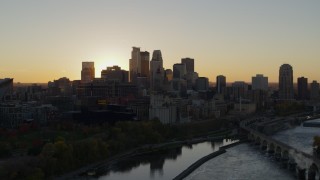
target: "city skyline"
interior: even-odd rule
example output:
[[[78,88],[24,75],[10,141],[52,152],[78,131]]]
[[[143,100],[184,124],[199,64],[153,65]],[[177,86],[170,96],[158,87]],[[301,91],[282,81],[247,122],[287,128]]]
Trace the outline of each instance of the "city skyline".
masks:
[[[320,45],[319,37],[320,23],[317,19],[320,15],[319,7],[320,2],[314,1],[307,2],[295,1],[271,1],[265,2],[243,1],[239,2],[207,1],[194,2],[190,1],[159,2],[153,1],[141,1],[133,3],[128,1],[97,1],[93,2],[77,1],[71,1],[39,2],[34,0],[26,2],[2,2],[0,8],[0,21],[2,25],[0,36],[2,40],[0,44],[1,52],[0,78],[14,78],[15,82],[38,83],[43,83],[62,77],[67,77],[73,80],[81,78],[81,62],[88,61],[95,61],[95,73],[98,77],[100,72],[108,66],[119,65],[122,69],[129,70],[129,61],[132,46],[141,47],[141,51],[153,52],[158,49],[162,52],[164,68],[169,69],[183,58],[189,57],[194,59],[195,70],[202,77],[208,77],[211,82],[215,82],[216,75],[225,75],[228,82],[243,80],[249,82],[254,74],[263,74],[269,78],[269,82],[278,82],[278,70],[281,65],[287,63],[293,67],[294,82],[301,76],[307,77],[310,81],[319,80],[320,74],[318,70],[320,55],[319,49]]]

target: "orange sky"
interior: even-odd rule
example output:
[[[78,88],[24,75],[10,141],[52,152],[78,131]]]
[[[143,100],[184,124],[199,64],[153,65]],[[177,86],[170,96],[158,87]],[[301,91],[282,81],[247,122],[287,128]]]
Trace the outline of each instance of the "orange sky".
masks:
[[[32,0],[21,2],[10,1],[0,3],[0,21],[1,25],[0,34],[0,78],[11,77],[17,82],[46,82],[66,76],[72,80],[80,79],[81,61],[95,61],[96,74],[99,78],[101,69],[110,65],[118,65],[127,70],[132,46],[136,46],[151,53],[156,49],[162,50],[165,68],[172,68],[173,63],[179,63],[181,58],[190,57],[195,59],[195,70],[202,76],[209,77],[210,81],[215,81],[215,77],[220,74],[224,74],[229,82],[238,80],[251,81],[251,77],[257,74],[263,74],[269,77],[270,82],[278,82],[278,71],[281,64],[288,63],[293,66],[295,80],[299,76],[309,77],[309,83],[313,80],[320,80],[319,62],[320,58],[320,9],[320,1],[274,0],[259,2],[250,0],[236,1],[193,1],[189,0],[179,1],[156,1],[142,0],[137,2],[121,0],[117,1],[97,1],[71,0],[67,2],[62,0],[50,1],[40,1]]]

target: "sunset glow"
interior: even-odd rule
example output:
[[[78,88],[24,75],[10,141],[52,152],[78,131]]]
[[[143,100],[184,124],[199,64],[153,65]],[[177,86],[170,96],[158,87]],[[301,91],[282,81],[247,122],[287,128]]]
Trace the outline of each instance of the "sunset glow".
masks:
[[[0,53],[1,64],[0,69],[0,77],[14,77],[16,82],[44,82],[65,76],[73,80],[80,79],[81,61],[94,61],[96,65],[96,74],[99,78],[100,71],[108,66],[117,65],[124,69],[128,70],[132,46],[141,47],[141,51],[152,51],[158,49],[162,51],[165,68],[172,69],[172,65],[185,57],[191,57],[195,59],[196,71],[202,76],[209,77],[209,81],[215,81],[216,74],[224,74],[229,82],[241,79],[249,82],[256,73],[262,73],[269,77],[271,83],[277,81],[278,69],[281,64],[288,63],[292,65],[295,73],[293,78],[304,75],[311,80],[319,80],[320,76],[318,69],[320,54],[320,20],[318,22],[320,2],[316,1],[267,1],[259,2],[247,0],[234,2],[216,1],[164,1],[141,1],[133,3],[132,1],[98,1],[94,3],[82,0],[42,2],[33,0],[26,2],[19,2],[9,1],[1,3],[0,10],[1,34]],[[155,6],[162,13],[154,13]]]

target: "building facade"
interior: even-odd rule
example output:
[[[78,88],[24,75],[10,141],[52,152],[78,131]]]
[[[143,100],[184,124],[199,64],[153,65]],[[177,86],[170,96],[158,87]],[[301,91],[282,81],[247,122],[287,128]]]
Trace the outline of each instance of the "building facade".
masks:
[[[186,77],[187,72],[186,68],[186,64],[180,63],[176,64],[174,64],[173,67],[173,79],[185,79]]]
[[[254,77],[252,77],[252,90],[262,90],[267,91],[268,89],[268,77],[264,77],[262,74],[258,74]]]
[[[10,99],[11,94],[12,96],[13,90],[13,79],[9,78],[5,78],[7,79],[0,79],[0,101],[4,101],[8,99]]]
[[[95,71],[94,62],[82,62],[81,80],[82,83],[88,83],[92,81],[95,77]]]
[[[194,71],[194,59],[190,58],[182,58],[181,61],[182,64],[186,64],[186,69],[187,73],[193,73]]]
[[[129,81],[129,72],[121,69],[121,67],[117,66],[113,66],[111,67],[107,67],[107,69],[101,71],[101,78],[104,79],[109,80],[113,80],[118,81],[122,83],[128,83]]]
[[[298,99],[300,100],[304,100],[308,99],[308,78],[303,77],[299,77],[297,80],[298,84]]]
[[[310,86],[310,99],[313,100],[319,100],[320,96],[320,86],[318,82],[317,81],[313,81]]]
[[[226,87],[226,77],[222,75],[218,75],[216,78],[216,90],[218,94],[221,94],[225,91]]]
[[[291,65],[287,64],[282,64],[279,70],[279,99],[282,100],[292,100],[294,99],[294,95],[293,78],[293,70]]]
[[[150,65],[149,67],[150,61],[150,53],[146,51],[142,52],[140,52],[141,62],[141,72],[140,77],[147,77],[149,80],[150,72]]]
[[[196,81],[196,86],[195,86],[197,91],[208,91],[209,87],[209,79],[205,77],[199,77]]]
[[[129,61],[129,65],[130,77],[129,75],[130,82],[135,83],[136,79],[141,72],[141,63],[140,48],[138,47],[132,47],[131,55],[131,59]]]
[[[138,77],[149,77],[149,61],[150,57],[149,52],[145,51],[146,52],[141,52],[139,47],[132,47],[131,55],[131,59],[129,61],[129,76],[130,82],[135,83]]]
[[[164,78],[165,74],[164,72],[163,63],[162,54],[160,50],[154,50],[151,62],[150,63],[150,85],[151,91],[161,91],[163,88]]]

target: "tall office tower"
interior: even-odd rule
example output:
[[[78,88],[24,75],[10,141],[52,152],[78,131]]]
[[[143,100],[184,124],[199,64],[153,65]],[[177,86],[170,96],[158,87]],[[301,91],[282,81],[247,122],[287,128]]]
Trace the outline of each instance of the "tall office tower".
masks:
[[[129,61],[130,81],[131,82],[135,83],[138,76],[139,78],[141,71],[141,59],[140,48],[138,47],[131,47],[133,48],[131,54],[131,59]]]
[[[186,67],[187,73],[193,73],[194,71],[194,59],[188,58],[182,58],[181,61],[182,64],[186,64]]]
[[[291,65],[287,64],[282,64],[279,70],[279,99],[282,100],[290,100],[294,99],[294,95],[293,80],[293,70]]]
[[[308,78],[303,77],[299,77],[297,80],[298,84],[298,99],[301,100],[306,100],[308,97]]]
[[[310,99],[313,100],[319,100],[320,95],[319,94],[320,89],[319,85],[320,86],[318,82],[317,81],[313,81],[311,84],[310,91]]]
[[[82,83],[87,83],[92,81],[95,77],[95,73],[94,62],[82,62],[81,80]]]
[[[143,51],[145,52],[140,52],[141,62],[141,75],[139,76],[144,77],[145,77],[149,78],[150,74],[149,68],[150,54],[148,51]]]
[[[216,78],[216,89],[217,93],[222,94],[224,91],[226,87],[226,77],[222,75],[218,75]]]
[[[252,90],[262,90],[267,91],[268,89],[268,77],[265,77],[261,74],[257,74],[256,77],[252,77]]]
[[[153,53],[152,59],[150,62],[150,80],[151,90],[153,91],[157,91],[162,90],[163,83],[164,79],[164,75],[163,62],[162,55],[160,50],[154,50]]]
[[[185,79],[186,73],[187,75],[186,64],[178,63],[180,64],[174,64],[173,67],[173,79]]]

